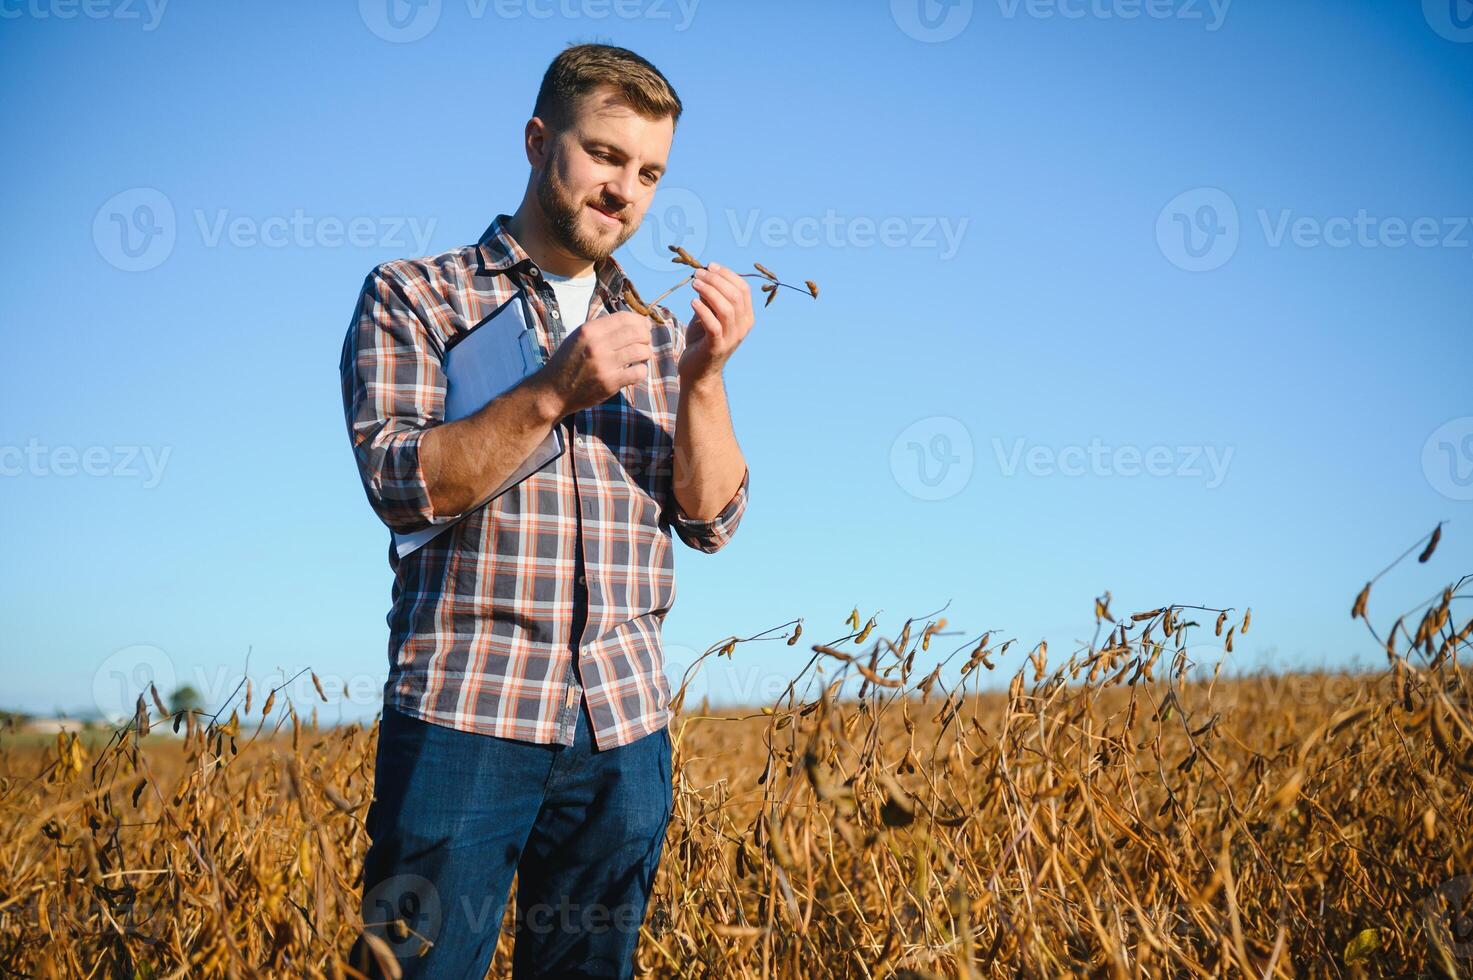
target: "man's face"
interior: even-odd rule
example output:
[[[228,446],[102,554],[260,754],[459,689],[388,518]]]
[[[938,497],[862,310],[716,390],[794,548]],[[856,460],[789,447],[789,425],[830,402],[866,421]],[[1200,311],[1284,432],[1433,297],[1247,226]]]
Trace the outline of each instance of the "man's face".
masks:
[[[673,137],[673,119],[650,120],[635,113],[611,86],[594,90],[581,100],[576,118],[567,130],[549,135],[544,162],[536,179],[537,198],[553,234],[570,253],[595,263],[607,257],[636,233],[665,168]]]

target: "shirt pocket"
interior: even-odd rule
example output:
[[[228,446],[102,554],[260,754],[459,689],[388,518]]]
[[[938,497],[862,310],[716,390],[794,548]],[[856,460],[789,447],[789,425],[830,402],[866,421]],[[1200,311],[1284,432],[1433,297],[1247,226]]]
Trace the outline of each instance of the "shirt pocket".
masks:
[[[623,477],[644,495],[656,501],[662,501],[671,484],[673,473],[673,438],[663,430],[658,430],[660,434],[653,442],[617,445],[612,452]]]

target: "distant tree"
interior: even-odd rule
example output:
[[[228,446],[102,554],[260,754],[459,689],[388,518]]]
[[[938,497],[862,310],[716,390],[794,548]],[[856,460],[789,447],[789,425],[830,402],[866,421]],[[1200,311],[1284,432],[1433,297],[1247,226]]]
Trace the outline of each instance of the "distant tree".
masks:
[[[175,688],[168,700],[167,704],[172,712],[203,710],[204,706],[203,697],[195,688],[186,683]]]

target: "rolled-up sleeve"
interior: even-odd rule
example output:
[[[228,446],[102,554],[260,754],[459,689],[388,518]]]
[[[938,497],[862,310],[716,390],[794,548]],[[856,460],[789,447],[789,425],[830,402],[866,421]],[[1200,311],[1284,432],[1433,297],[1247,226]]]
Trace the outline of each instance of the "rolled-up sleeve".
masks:
[[[452,521],[462,515],[433,513],[419,454],[424,432],[443,421],[446,384],[439,344],[409,299],[410,289],[402,278],[387,266],[378,266],[366,278],[344,344],[340,364],[343,406],[353,452],[368,500],[378,516],[391,530],[403,534]]]
[[[687,545],[702,552],[713,553],[719,550],[729,542],[740,522],[747,505],[750,471],[748,467],[744,472],[740,485],[731,499],[715,517],[705,520],[693,519],[685,513],[672,493],[670,507],[672,526],[679,538]]]

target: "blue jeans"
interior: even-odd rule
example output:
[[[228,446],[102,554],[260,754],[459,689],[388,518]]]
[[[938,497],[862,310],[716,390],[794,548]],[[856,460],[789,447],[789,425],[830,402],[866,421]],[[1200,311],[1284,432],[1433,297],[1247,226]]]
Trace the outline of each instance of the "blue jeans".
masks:
[[[585,709],[580,710],[573,746],[545,745],[465,732],[431,724],[386,707],[381,721],[373,798],[366,820],[371,842],[364,864],[363,914],[366,928],[386,941],[408,978],[483,978],[493,958],[514,873],[518,876],[513,953],[515,977],[631,977],[634,953],[672,808],[671,745],[667,728],[606,751],[594,746]],[[380,975],[360,942],[351,959],[371,976]],[[407,922],[408,933],[389,923],[396,918]],[[425,956],[418,955],[426,940],[432,944]]]

